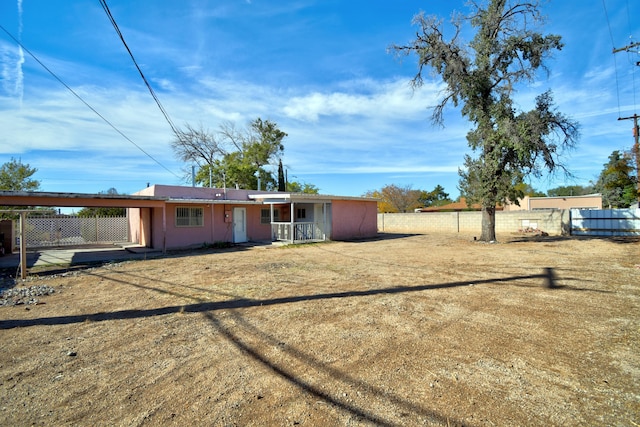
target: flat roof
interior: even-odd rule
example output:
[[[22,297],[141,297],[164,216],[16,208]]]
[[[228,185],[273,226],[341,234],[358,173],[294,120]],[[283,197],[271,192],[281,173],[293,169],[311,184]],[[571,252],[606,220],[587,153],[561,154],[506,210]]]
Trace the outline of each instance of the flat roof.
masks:
[[[41,206],[64,207],[144,207],[161,206],[167,199],[166,197],[127,195],[76,193],[15,191],[0,190],[0,206]]]
[[[303,193],[276,193],[270,194],[252,194],[248,195],[249,198],[269,204],[274,203],[289,203],[298,201],[315,202],[330,202],[335,200],[352,201],[365,201],[378,202],[378,200],[374,198],[370,198],[351,196],[340,196]]]
[[[210,199],[188,198],[167,198],[166,201],[167,203],[178,204],[182,203],[185,204],[216,204],[220,205],[227,204],[246,204],[253,205],[262,204],[261,202],[252,200],[226,199]]]
[[[271,204],[303,202],[314,203],[329,203],[336,200],[349,201],[364,201],[377,202],[377,199],[360,197],[326,195],[302,193],[268,193],[248,194],[248,199],[232,199],[185,197],[185,198],[166,196],[109,194],[74,193],[64,192],[48,192],[14,191],[0,190],[0,206],[36,206],[69,207],[159,207],[165,203],[178,204],[246,204],[250,205],[261,204]]]
[[[589,198],[600,197],[603,195],[600,193],[595,193],[591,194],[584,195],[566,196],[550,196],[534,197],[530,197],[530,200],[534,200],[555,199],[568,199]]]

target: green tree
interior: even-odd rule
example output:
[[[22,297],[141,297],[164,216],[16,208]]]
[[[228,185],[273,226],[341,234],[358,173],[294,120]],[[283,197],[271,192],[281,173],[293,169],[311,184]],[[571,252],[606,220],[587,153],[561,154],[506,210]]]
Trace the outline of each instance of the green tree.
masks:
[[[86,207],[78,210],[78,217],[120,217],[126,215],[126,208],[110,207]],[[114,188],[112,187],[105,191],[101,191],[97,194],[117,195],[120,193]]]
[[[31,168],[29,164],[23,164],[21,160],[16,160],[14,157],[8,162],[4,163],[0,168],[0,190],[19,191],[37,191],[40,187],[40,182],[31,178],[37,172],[37,168]]]
[[[516,187],[516,191],[520,193],[524,196],[535,197],[544,197],[547,195],[543,192],[539,191],[534,188],[529,184],[525,182],[521,182],[514,187]]]
[[[40,187],[40,182],[31,177],[37,172],[37,168],[32,168],[29,164],[25,164],[20,160],[16,160],[14,157],[8,162],[4,163],[0,168],[0,190],[11,191],[37,191]],[[4,206],[0,206],[0,210],[23,209],[34,209],[34,207]],[[13,219],[17,218],[17,213],[16,215],[0,212],[0,219]],[[53,209],[42,209],[42,212],[50,213]]]
[[[422,191],[419,200],[423,207],[437,206],[441,206],[452,202],[453,201],[449,198],[449,194],[444,191],[444,187],[440,185],[436,185],[432,191]]]
[[[286,182],[286,192],[296,193],[315,194],[319,194],[319,189],[315,185],[307,183],[301,183],[297,181]]]
[[[595,185],[595,189],[603,195],[603,204],[611,208],[627,208],[636,201],[636,183],[637,177],[633,175],[634,169],[634,160],[632,154],[628,152],[622,152],[615,150],[609,157],[609,161],[605,165]]]
[[[561,186],[551,189],[547,190],[547,195],[551,197],[572,196],[576,196],[592,194],[596,191],[593,186],[569,185],[571,186]]]
[[[534,81],[539,69],[546,69],[544,63],[551,53],[562,48],[561,38],[557,35],[541,35],[533,26],[542,22],[538,0],[524,1],[491,0],[485,3],[471,2],[471,13],[466,17],[455,15],[451,21],[454,37],[445,41],[445,29],[441,18],[419,14],[413,20],[419,27],[416,39],[409,44],[391,46],[396,53],[408,55],[414,53],[418,56],[418,71],[412,82],[415,89],[423,84],[422,72],[428,67],[441,77],[446,85],[443,98],[434,109],[432,117],[435,123],[443,124],[443,109],[451,103],[456,107],[461,103],[461,113],[475,125],[467,136],[468,144],[477,156],[465,155],[465,170],[460,171],[460,190],[469,202],[482,203],[482,241],[495,241],[495,213],[497,204],[523,197],[516,187],[529,173],[539,177],[544,170],[567,169],[558,161],[562,150],[574,147],[578,137],[578,125],[554,109],[551,92],[547,91],[537,97],[534,109],[518,113],[512,99],[517,83]],[[460,39],[465,22],[477,31],[468,45]]]
[[[229,186],[237,186],[241,188],[253,189],[257,188],[259,177],[263,188],[268,189],[277,189],[277,180],[273,173],[265,167],[271,164],[275,164],[280,158],[284,150],[283,139],[288,135],[279,129],[274,122],[257,118],[251,122],[246,129],[237,129],[234,123],[228,122],[221,125],[218,131],[214,133],[202,127],[196,128],[187,124],[183,130],[179,130],[172,141],[172,147],[175,153],[182,161],[198,164],[198,171],[195,178],[196,182],[202,185],[218,187]]]

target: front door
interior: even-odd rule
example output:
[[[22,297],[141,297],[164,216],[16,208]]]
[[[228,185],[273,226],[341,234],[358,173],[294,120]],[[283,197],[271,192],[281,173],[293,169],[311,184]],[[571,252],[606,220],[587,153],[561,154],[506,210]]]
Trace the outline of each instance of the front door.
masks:
[[[233,210],[233,242],[238,243],[247,242],[246,221],[246,208],[242,208],[235,207]]]

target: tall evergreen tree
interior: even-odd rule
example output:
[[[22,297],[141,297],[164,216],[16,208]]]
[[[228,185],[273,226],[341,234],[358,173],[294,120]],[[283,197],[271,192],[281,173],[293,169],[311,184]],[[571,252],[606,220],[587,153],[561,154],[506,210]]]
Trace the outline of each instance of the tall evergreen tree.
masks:
[[[282,192],[286,191],[286,185],[284,171],[283,166],[281,158],[279,161],[278,172],[278,191]]]

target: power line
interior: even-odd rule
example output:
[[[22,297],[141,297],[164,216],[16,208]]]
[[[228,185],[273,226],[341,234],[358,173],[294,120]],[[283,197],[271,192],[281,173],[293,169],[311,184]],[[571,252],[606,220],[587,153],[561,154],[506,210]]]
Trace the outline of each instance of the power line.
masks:
[[[111,23],[131,58],[140,75],[148,89],[151,95],[155,101],[175,135],[179,134],[178,130],[170,118],[167,112],[161,103],[155,92],[151,86],[137,62],[125,40],[123,35],[118,26],[105,0],[100,0],[100,2]]]
[[[132,140],[101,114],[87,102],[41,61],[28,49],[7,30],[0,24],[0,28],[13,40],[53,77],[86,106],[118,133],[142,152],[148,157],[160,166],[178,178],[182,178],[166,167]]]
[[[618,117],[621,117],[620,93],[617,68],[617,63],[615,53],[613,56],[614,62],[614,66],[616,86],[617,99],[618,109]],[[615,49],[615,42],[611,28],[605,0],[602,0],[602,2],[609,32],[613,49]]]

